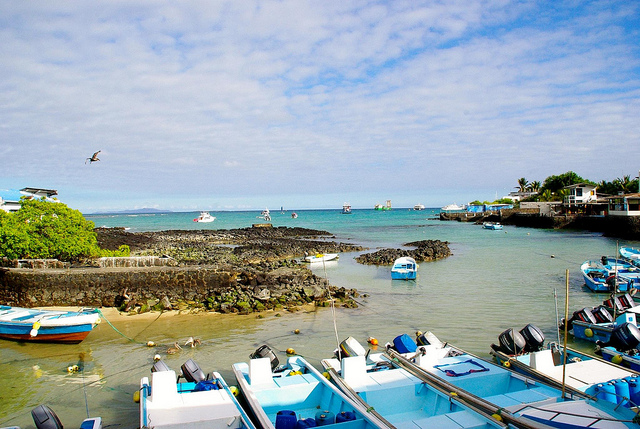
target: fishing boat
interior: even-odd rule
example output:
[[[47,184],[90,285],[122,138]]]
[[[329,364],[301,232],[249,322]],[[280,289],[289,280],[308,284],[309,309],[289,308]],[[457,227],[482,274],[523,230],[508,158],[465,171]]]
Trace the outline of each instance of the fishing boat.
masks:
[[[40,405],[32,409],[31,414],[37,429],[63,429],[63,426],[60,420],[54,411],[46,405]],[[79,427],[82,429],[102,429],[102,421],[101,417],[85,418]],[[17,427],[11,427],[5,429],[20,429]]]
[[[419,378],[425,383],[438,388],[469,403],[479,410],[487,414],[499,416],[501,420],[512,427],[531,428],[550,427],[554,428],[605,427],[617,428],[636,427],[637,413],[628,408],[594,398],[584,393],[571,390],[562,390],[528,376],[516,373],[505,367],[482,359],[448,343],[424,344],[419,346],[405,334],[403,339],[388,345],[386,353],[389,357],[397,361],[398,365]]]
[[[344,214],[352,214],[352,209],[350,204],[346,202],[343,205],[341,213]]]
[[[206,211],[201,211],[199,216],[198,217],[193,219],[194,223],[195,222],[207,223],[215,221],[216,218]]]
[[[586,307],[574,312],[571,318],[566,322],[562,319],[559,327],[560,331],[565,331],[565,323],[567,323],[566,330],[571,333],[576,338],[592,342],[608,343],[612,337],[618,337],[637,338],[640,342],[640,331],[637,326],[636,320],[636,315],[640,309],[636,307],[631,308],[619,315],[614,319],[604,305],[592,308]]]
[[[503,225],[499,223],[489,222],[485,222],[483,223],[483,227],[484,229],[495,230],[501,230],[503,229]]]
[[[498,344],[491,344],[490,353],[498,364],[506,366],[517,372],[554,386],[588,394],[594,397],[600,396],[603,400],[619,404],[627,405],[630,397],[634,406],[640,405],[640,381],[637,373],[605,360],[553,342],[544,345],[545,338],[541,330],[534,325],[528,324],[521,330],[507,329],[498,336]]]
[[[416,204],[415,206],[414,204],[413,210],[418,211],[420,211],[425,210],[425,206],[422,204]]]
[[[590,291],[595,292],[603,292],[628,291],[635,287],[636,279],[628,277],[623,273],[617,273],[604,266],[600,261],[585,261],[581,266],[581,270],[585,284]]]
[[[339,425],[335,427],[363,429],[384,428],[390,427],[347,396],[333,385],[316,369],[300,356],[288,357],[286,364],[281,366],[273,351],[267,346],[262,346],[251,355],[248,363],[235,363],[232,368],[237,380],[239,389],[253,414],[258,425],[265,429],[298,428]]]
[[[326,254],[320,253],[317,254],[308,256],[307,255],[304,259],[305,262],[314,263],[331,261],[339,258],[339,254],[337,253],[328,253]]]
[[[394,261],[394,263],[391,269],[391,278],[395,280],[399,279],[404,280],[416,279],[417,275],[418,265],[414,258],[408,257],[400,257]]]
[[[637,278],[640,274],[640,269],[628,260],[623,258],[617,258],[606,256],[602,256],[601,261],[602,265],[612,274],[617,273],[621,273],[632,278]]]
[[[98,309],[88,309],[84,308],[78,311],[41,310],[0,305],[0,338],[19,341],[63,343],[77,344],[84,340],[95,326],[101,321]]]
[[[640,267],[640,250],[632,247],[619,247],[619,253],[621,257],[635,265],[636,267]]]
[[[147,377],[142,378],[140,384],[140,396],[139,403],[141,428],[211,428],[215,429],[238,428],[255,429],[255,426],[240,405],[222,376],[216,372],[206,375],[193,360],[189,358],[181,368],[181,373],[179,377],[161,360],[155,363],[152,368],[151,380]]]
[[[264,208],[266,209],[261,212],[260,216],[257,216],[257,218],[263,219],[266,221],[271,221],[271,219],[270,212],[268,208]]]
[[[427,384],[406,370],[400,367],[384,353],[366,351],[353,337],[349,337],[340,344],[334,358],[323,359],[321,363],[330,376],[333,383],[347,396],[360,404],[371,413],[395,427],[420,429],[437,428],[502,428],[507,427],[490,415],[479,411],[465,401],[456,396]]]
[[[374,210],[383,211],[388,211],[392,209],[391,202],[391,200],[387,200],[385,204],[386,205],[379,204],[381,203],[376,203],[374,207]]]

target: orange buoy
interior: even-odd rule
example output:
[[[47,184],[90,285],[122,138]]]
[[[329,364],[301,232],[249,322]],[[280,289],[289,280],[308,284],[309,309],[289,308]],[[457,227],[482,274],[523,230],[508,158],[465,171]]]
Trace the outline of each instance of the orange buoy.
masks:
[[[369,337],[367,340],[368,343],[372,345],[378,345],[378,341],[377,339],[373,337]]]

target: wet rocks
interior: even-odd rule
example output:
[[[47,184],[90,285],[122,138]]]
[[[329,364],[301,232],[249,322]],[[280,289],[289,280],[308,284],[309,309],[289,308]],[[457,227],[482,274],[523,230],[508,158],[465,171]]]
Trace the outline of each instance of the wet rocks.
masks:
[[[417,247],[414,249],[383,249],[375,252],[362,254],[356,258],[357,262],[367,265],[392,265],[397,258],[406,256],[414,258],[417,262],[430,261],[441,259],[451,256],[451,252],[447,243],[439,240],[422,240],[420,241],[406,243],[405,246]]]

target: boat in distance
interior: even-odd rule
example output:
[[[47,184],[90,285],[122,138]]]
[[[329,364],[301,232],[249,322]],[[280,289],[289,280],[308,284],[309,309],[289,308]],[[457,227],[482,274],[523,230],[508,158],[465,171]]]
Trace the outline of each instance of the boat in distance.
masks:
[[[193,219],[194,223],[195,222],[207,223],[215,221],[216,218],[206,211],[201,211],[199,216],[198,217]]]
[[[489,222],[485,222],[483,223],[483,227],[484,229],[495,230],[501,230],[503,229],[503,225],[499,223]]]
[[[307,255],[304,259],[305,262],[313,263],[324,262],[332,261],[339,258],[339,254],[337,253],[326,253],[328,254],[319,253],[317,254],[308,256]]]
[[[222,376],[216,372],[206,375],[193,360],[189,358],[181,368],[181,375],[177,376],[162,360],[156,362],[152,368],[151,380],[147,377],[142,378],[140,384],[140,396],[139,403],[141,428],[172,428],[255,429],[255,426],[237,400]]]
[[[394,280],[407,280],[416,279],[417,275],[418,265],[413,257],[400,257],[395,260],[393,265],[391,269],[391,278]]]
[[[413,210],[418,211],[420,211],[425,210],[425,206],[422,204],[416,204],[415,206],[414,204]]]
[[[62,343],[77,344],[84,340],[95,326],[100,323],[100,315],[98,310],[84,308],[77,311],[44,310],[32,308],[25,308],[0,305],[0,338],[17,341]]]
[[[343,207],[341,213],[344,214],[352,214],[352,209],[350,204],[346,202],[343,205]]]
[[[282,367],[273,351],[267,346],[262,346],[251,355],[249,362],[235,363],[232,367],[240,390],[259,427],[266,429],[301,428],[320,426],[361,429],[386,428],[390,427],[370,413],[359,404],[348,397],[335,386],[301,356],[290,356]]]

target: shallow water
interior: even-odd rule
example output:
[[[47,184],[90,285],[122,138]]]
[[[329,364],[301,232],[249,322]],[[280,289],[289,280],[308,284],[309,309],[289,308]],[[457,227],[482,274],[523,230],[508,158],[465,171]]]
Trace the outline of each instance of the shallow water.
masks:
[[[558,312],[564,313],[566,269],[570,271],[569,311],[599,304],[606,296],[591,294],[583,288],[578,266],[585,260],[614,254],[618,245],[639,243],[618,242],[593,233],[549,231],[505,226],[504,231],[488,231],[477,225],[431,220],[437,211],[394,210],[390,212],[355,210],[353,215],[340,215],[338,211],[298,211],[299,219],[291,219],[290,214],[272,213],[274,226],[299,226],[327,230],[336,235],[336,240],[364,244],[373,250],[377,247],[398,247],[407,242],[425,239],[447,240],[454,255],[444,260],[420,264],[418,279],[414,281],[390,281],[390,267],[362,266],[353,260],[357,253],[341,255],[339,261],[311,268],[335,285],[359,289],[358,309],[335,309],[335,319],[330,308],[292,313],[265,313],[265,317],[209,314],[173,316],[166,314],[144,321],[134,317],[114,322],[117,331],[104,321],[79,345],[29,344],[1,341],[0,387],[0,426],[34,427],[29,410],[45,402],[56,412],[67,427],[76,427],[87,414],[102,416],[105,427],[137,428],[139,419],[138,409],[132,398],[142,376],[148,376],[154,354],[159,353],[175,371],[191,356],[206,371],[219,370],[230,384],[236,384],[230,369],[232,363],[246,360],[251,352],[265,342],[276,350],[280,359],[285,359],[284,350],[291,347],[319,367],[319,360],[330,355],[338,341],[352,335],[364,345],[368,336],[376,337],[382,345],[402,333],[430,330],[443,340],[486,358],[490,345],[504,329],[532,323],[542,329],[548,339],[556,339],[556,289]],[[218,220],[204,226],[191,221],[198,213],[187,213],[146,216],[89,216],[99,226],[129,226],[132,231],[201,228],[223,229],[249,226],[261,222],[256,212],[211,212]],[[166,355],[166,349],[176,341],[184,342],[190,336],[200,338],[204,344],[194,349],[186,348],[174,355]],[[66,367],[81,362],[85,371],[69,374]],[[573,346],[588,351],[593,350],[591,343],[578,343]],[[145,345],[150,340],[160,345],[151,349]]]

